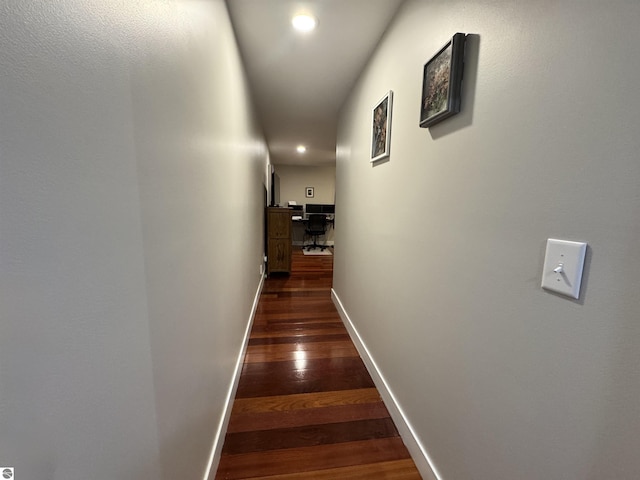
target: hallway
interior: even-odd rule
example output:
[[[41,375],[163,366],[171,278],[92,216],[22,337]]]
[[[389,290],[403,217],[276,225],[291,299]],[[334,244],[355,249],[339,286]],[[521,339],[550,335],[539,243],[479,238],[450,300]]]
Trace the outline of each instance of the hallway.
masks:
[[[249,341],[243,368],[216,478],[221,479],[259,478],[264,479],[417,479],[421,478],[390,417],[331,300],[333,256],[304,256],[300,249],[294,249],[292,275],[269,278],[265,281]]]

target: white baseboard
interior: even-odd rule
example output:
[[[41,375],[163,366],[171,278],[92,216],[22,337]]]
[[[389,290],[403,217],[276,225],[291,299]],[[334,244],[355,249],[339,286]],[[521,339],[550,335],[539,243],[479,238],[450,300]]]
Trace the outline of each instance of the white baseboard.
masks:
[[[396,426],[420,473],[424,480],[442,480],[439,475],[424,447],[420,442],[380,371],[341,302],[336,292],[332,288],[331,293],[332,299],[345,326],[376,386]]]
[[[225,435],[230,419],[233,403],[237,390],[248,343],[259,300],[264,283],[264,275],[261,275],[259,284],[255,295],[254,300],[246,328],[243,341],[236,362],[231,384],[228,391],[223,412],[214,440],[208,464],[205,471],[204,480],[211,480],[215,477],[220,461]]]

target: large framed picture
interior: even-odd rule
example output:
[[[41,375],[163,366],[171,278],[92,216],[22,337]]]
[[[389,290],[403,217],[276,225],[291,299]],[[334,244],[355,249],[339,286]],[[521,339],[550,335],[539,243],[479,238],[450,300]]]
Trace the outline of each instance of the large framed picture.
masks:
[[[375,162],[384,158],[389,157],[390,153],[391,125],[392,114],[393,92],[389,91],[384,96],[374,107],[372,113],[372,131],[371,162]]]
[[[457,33],[424,65],[420,123],[420,127],[427,128],[459,112],[461,108],[461,88],[464,63],[464,51],[466,35],[462,33]]]

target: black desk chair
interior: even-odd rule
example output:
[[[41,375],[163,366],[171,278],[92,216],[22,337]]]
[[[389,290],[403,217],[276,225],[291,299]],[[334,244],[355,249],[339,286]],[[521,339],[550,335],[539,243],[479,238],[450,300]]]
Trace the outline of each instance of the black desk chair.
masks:
[[[305,228],[305,233],[313,238],[313,244],[303,247],[308,250],[311,250],[319,247],[322,251],[327,248],[326,245],[321,245],[317,243],[319,236],[326,234],[327,228],[327,220],[325,215],[321,214],[310,214],[307,222]]]

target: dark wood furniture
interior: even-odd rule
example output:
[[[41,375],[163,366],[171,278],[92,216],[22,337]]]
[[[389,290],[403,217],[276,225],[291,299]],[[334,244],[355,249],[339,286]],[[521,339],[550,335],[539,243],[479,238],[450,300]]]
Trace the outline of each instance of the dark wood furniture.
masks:
[[[292,211],[287,208],[267,207],[267,274],[269,275],[274,272],[291,273],[292,230],[291,219]]]

